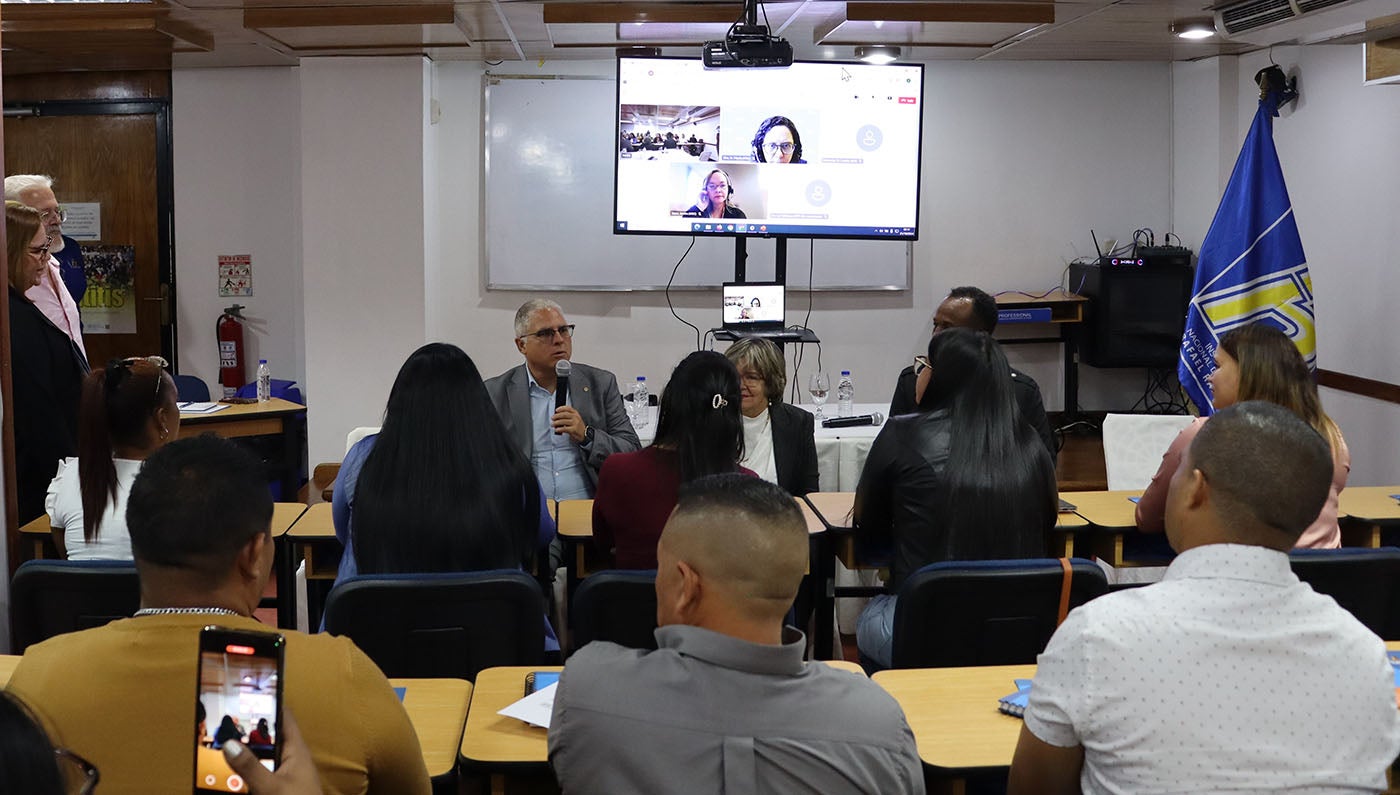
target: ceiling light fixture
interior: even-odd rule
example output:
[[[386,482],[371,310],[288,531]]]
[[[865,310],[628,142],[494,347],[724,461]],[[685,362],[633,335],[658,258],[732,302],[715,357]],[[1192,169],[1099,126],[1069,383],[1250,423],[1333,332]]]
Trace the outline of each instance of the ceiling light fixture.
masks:
[[[895,62],[901,55],[901,47],[888,45],[855,46],[855,57],[864,62],[877,65],[884,65]]]
[[[1205,18],[1179,20],[1171,24],[1170,29],[1173,34],[1181,38],[1191,40],[1200,40],[1212,37],[1216,34],[1214,20]]]

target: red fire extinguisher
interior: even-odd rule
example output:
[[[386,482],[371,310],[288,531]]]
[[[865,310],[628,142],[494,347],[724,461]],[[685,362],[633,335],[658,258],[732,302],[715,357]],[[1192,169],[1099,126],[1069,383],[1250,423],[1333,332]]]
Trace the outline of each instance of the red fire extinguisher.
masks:
[[[224,309],[216,324],[219,349],[220,376],[224,397],[233,397],[239,388],[246,384],[246,376],[244,354],[244,329],[241,311],[245,306],[236,304]]]

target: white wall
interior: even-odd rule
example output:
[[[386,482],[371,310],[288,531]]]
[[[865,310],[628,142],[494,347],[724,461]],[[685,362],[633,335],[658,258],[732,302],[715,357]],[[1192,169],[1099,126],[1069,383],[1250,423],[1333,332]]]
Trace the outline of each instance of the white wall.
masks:
[[[255,377],[257,359],[266,357],[275,377],[304,382],[305,354],[302,296],[300,190],[300,104],[297,68],[247,68],[237,69],[175,70],[172,76],[176,282],[177,295],[176,318],[179,347],[178,371],[203,378],[216,398],[219,393],[215,323],[223,308],[235,303],[244,304],[248,382]],[[242,298],[219,298],[217,287],[217,257],[235,254],[252,255],[254,296]]]
[[[1274,136],[1308,261],[1315,294],[1319,368],[1400,384],[1400,350],[1388,323],[1400,298],[1400,224],[1396,223],[1400,192],[1400,91],[1388,86],[1362,86],[1362,48],[1358,46],[1275,47],[1271,57],[1290,74],[1298,74],[1302,99],[1274,120]],[[1175,66],[1176,226],[1188,246],[1199,247],[1255,112],[1257,92],[1252,76],[1269,63],[1269,52]],[[1324,388],[1323,404],[1343,429],[1353,456],[1351,483],[1361,485],[1400,484],[1400,406]],[[1225,163],[1218,180],[1211,142],[1218,141]]]
[[[309,447],[312,462],[341,460],[346,432],[357,425],[378,425],[391,381],[407,355],[425,341],[425,256],[431,235],[425,222],[425,129],[428,125],[423,58],[402,58],[307,58],[300,65],[302,247]]]
[[[180,202],[203,184],[201,168],[225,181],[277,172],[270,162],[300,161],[300,174],[280,183],[299,196],[302,323],[312,462],[340,459],[347,429],[378,423],[391,381],[403,359],[424,340],[446,340],[464,346],[488,377],[519,363],[510,328],[513,313],[527,293],[485,291],[480,267],[481,64],[451,62],[429,67],[417,58],[305,59],[297,70],[177,71],[177,105],[190,103],[198,118],[177,125],[178,235],[182,245],[209,252],[228,244],[216,238],[224,226],[263,234],[281,218],[281,240],[297,233],[296,216],[255,203],[226,206],[209,197],[198,228]],[[897,372],[926,342],[932,311],[950,287],[969,283],[994,291],[1051,289],[1071,258],[1093,253],[1088,231],[1126,241],[1135,227],[1170,228],[1173,132],[1160,115],[1140,112],[1146,98],[1171,96],[1171,73],[1167,63],[1051,63],[933,63],[927,70],[921,240],[915,244],[913,289],[894,293],[815,293],[810,324],[826,343],[805,353],[801,378],[816,369],[853,369],[861,399],[887,400]],[[695,346],[695,333],[672,318],[660,293],[556,295],[579,328],[576,349],[579,360],[612,369],[625,381],[644,373],[659,387],[682,355]],[[1143,372],[1082,369],[1080,403],[1087,409],[1126,408],[1142,390]],[[1013,364],[1040,380],[1048,408],[1062,408],[1060,351],[1057,345],[1007,347]],[[717,321],[717,293],[673,293],[676,311],[704,329]],[[193,305],[181,276],[182,346],[195,357],[203,314],[212,323],[217,307]],[[494,66],[501,73],[612,74],[612,61]],[[296,119],[296,135],[263,136],[261,118],[281,132]],[[238,132],[236,146],[215,135],[225,121]],[[793,317],[805,314],[807,295],[789,298]],[[1029,336],[1034,328],[1008,328],[1002,336]],[[432,99],[441,106],[441,122],[431,124]],[[817,267],[859,267],[855,262],[817,263]],[[179,255],[192,266],[205,254]]]

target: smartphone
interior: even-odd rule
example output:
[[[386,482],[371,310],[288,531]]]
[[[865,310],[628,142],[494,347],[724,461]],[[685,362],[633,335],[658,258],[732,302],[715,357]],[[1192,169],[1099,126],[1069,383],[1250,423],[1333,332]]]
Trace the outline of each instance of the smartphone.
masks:
[[[239,793],[248,791],[246,784],[227,763],[222,752],[223,744],[231,739],[239,741],[270,770],[275,770],[281,753],[282,692],[285,639],[279,634],[206,626],[200,632],[195,723],[195,755],[193,792]]]
[[[525,695],[527,696],[535,692],[558,682],[560,676],[560,672],[549,672],[537,671],[527,673],[525,680]]]

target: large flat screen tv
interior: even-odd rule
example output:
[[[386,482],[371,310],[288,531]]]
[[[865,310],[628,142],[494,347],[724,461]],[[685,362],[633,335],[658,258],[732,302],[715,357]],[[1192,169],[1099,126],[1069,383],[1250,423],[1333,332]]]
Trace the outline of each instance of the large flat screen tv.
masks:
[[[705,68],[699,59],[624,57],[618,59],[614,233],[777,237],[781,236],[913,240],[918,238],[923,65],[875,65],[835,62],[798,62],[787,68]]]

